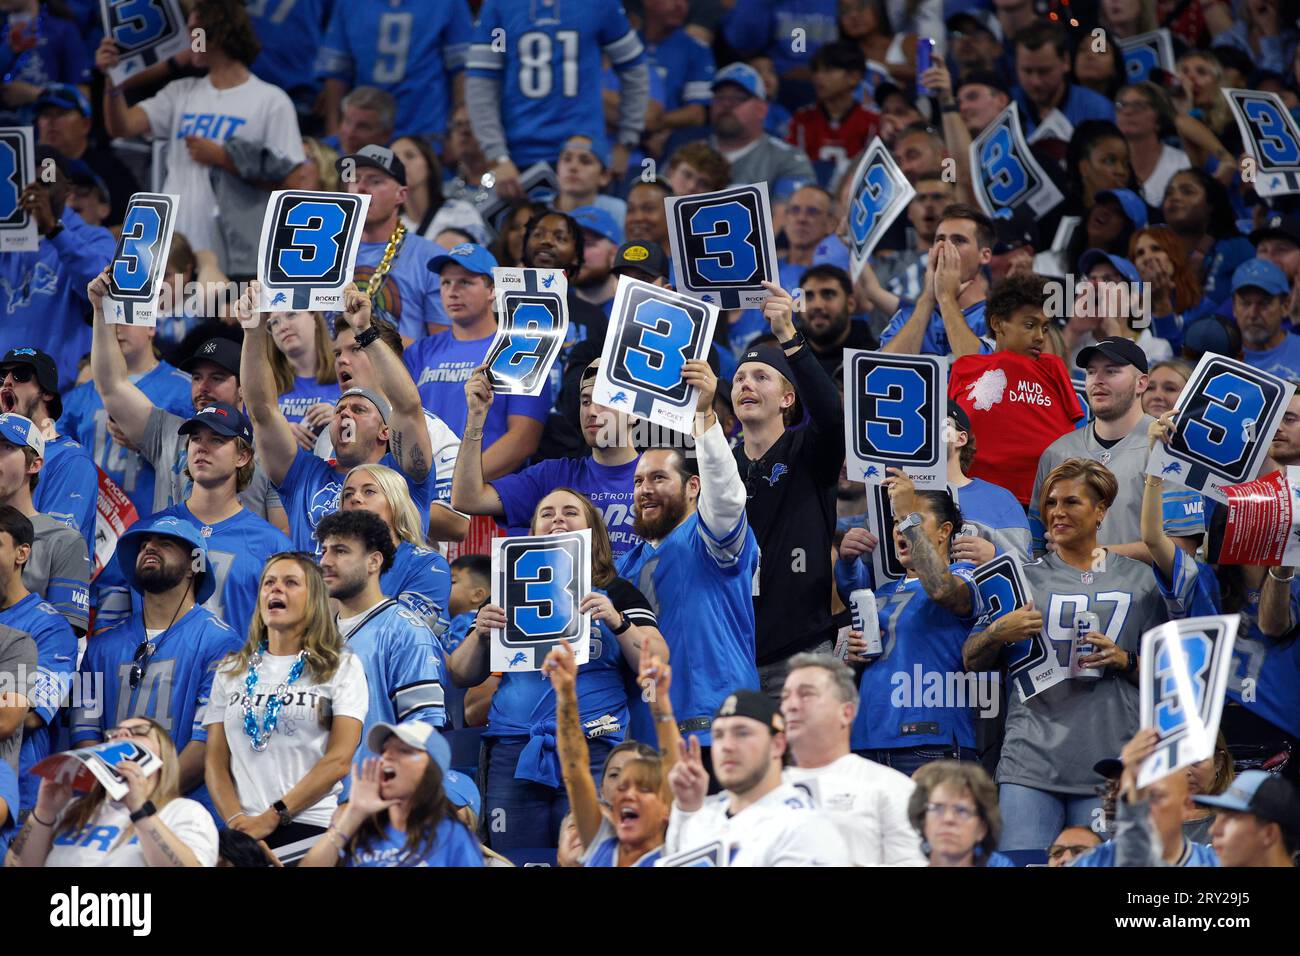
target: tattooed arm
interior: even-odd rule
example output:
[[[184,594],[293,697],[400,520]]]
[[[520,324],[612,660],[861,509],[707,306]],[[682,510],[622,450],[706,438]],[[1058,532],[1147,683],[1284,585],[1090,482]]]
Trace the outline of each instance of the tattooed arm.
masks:
[[[903,533],[908,545],[910,569],[916,572],[928,596],[938,604],[959,617],[969,616],[973,608],[973,599],[969,585],[951,573],[947,560],[937,552],[928,535],[925,524],[911,526]],[[893,513],[898,521],[917,510],[918,503],[913,483],[900,468],[887,468],[890,477],[884,482],[888,487]]]
[[[544,672],[550,677],[556,698],[556,741],[563,777],[580,838],[585,847],[590,847],[600,828],[603,816],[589,763],[589,751],[579,716],[576,689],[577,667],[571,650],[565,641],[556,646],[548,655],[544,663]]]

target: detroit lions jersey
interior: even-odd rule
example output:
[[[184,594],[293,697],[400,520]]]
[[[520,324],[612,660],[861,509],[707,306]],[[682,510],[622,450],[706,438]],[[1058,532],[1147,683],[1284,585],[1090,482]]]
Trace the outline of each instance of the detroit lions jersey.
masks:
[[[339,620],[340,631],[344,633],[348,648],[360,659],[366,674],[369,702],[361,739],[363,748],[370,728],[380,722],[395,724],[410,720],[420,720],[440,729],[446,724],[443,689],[446,669],[442,646],[421,618],[399,602],[387,598],[358,621]]]
[[[65,435],[46,441],[44,462],[36,488],[33,492],[33,504],[37,511],[47,514],[80,533],[87,544],[88,554],[94,547],[98,509],[99,472],[89,455],[79,442]]]
[[[1070,458],[1096,459],[1114,474],[1118,484],[1118,493],[1114,503],[1107,511],[1097,538],[1099,545],[1122,544],[1141,540],[1140,525],[1141,501],[1145,484],[1144,477],[1149,453],[1147,430],[1153,419],[1144,414],[1131,432],[1109,448],[1102,445],[1096,438],[1095,423],[1065,434],[1050,445],[1040,458],[1029,508],[1030,526],[1033,533],[1035,553],[1041,553],[1045,547],[1039,502],[1043,481],[1053,468]],[[1174,536],[1194,536],[1205,531],[1203,500],[1199,494],[1166,480],[1163,495],[1165,533]]]
[[[972,478],[970,483],[957,489],[955,496],[964,522],[960,533],[985,539],[993,543],[999,554],[1008,553],[1022,561],[1030,559],[1031,534],[1024,509],[1014,495],[1006,488],[978,478]]]
[[[438,550],[418,547],[404,540],[397,547],[393,562],[389,569],[381,575],[380,584],[383,593],[403,604],[423,620],[436,636],[442,637],[450,625],[449,605],[451,584],[450,566],[445,558]]]
[[[1229,674],[1226,696],[1290,735],[1300,737],[1300,641],[1294,633],[1275,640],[1270,639],[1261,632],[1257,624],[1258,606],[1258,592],[1254,592],[1242,612],[1244,628],[1239,630],[1233,650],[1232,668]],[[1290,585],[1291,621],[1300,621],[1300,577]]]
[[[472,32],[469,9],[465,2],[426,3],[421,0],[352,0],[336,5],[317,58],[317,73],[321,78],[342,80],[351,87],[372,86],[386,90],[397,102],[394,136],[443,135],[450,110],[452,78],[464,68]]]
[[[60,613],[36,594],[30,594],[10,607],[0,611],[0,625],[6,625],[29,635],[36,644],[38,657],[36,680],[28,682],[28,697],[33,711],[44,723],[38,728],[24,728],[19,760],[20,770],[20,807],[25,810],[34,807],[41,779],[29,773],[30,768],[52,752],[56,730],[52,726],[76,668],[77,637]]]
[[[90,561],[84,538],[61,522],[48,515],[38,513],[30,516],[34,534],[34,540],[29,558],[23,569],[22,578],[24,586],[30,591],[41,596],[60,612],[74,628],[84,632],[88,627]]]
[[[1138,688],[1119,673],[1107,669],[1098,681],[1066,680],[1023,702],[1014,690],[1007,694],[1009,707],[997,780],[1067,794],[1091,796],[1102,779],[1092,768],[1102,758],[1114,757],[1138,729]],[[1103,567],[1086,572],[1065,564],[1054,552],[1022,568],[1035,605],[1043,616],[1045,636],[1061,667],[1068,671],[1076,613],[1090,612],[1099,615],[1101,631],[1125,651],[1139,653],[1142,634],[1169,618],[1149,567],[1138,561],[1108,553]]]
[[[468,75],[494,79],[501,83],[499,98],[502,124],[512,159],[521,170],[538,161],[554,162],[569,136],[584,135],[597,144],[607,144],[600,86],[582,79],[600,76],[602,55],[607,56],[618,71],[640,64],[644,55],[642,43],[629,24],[621,4],[613,0],[485,0],[467,62]],[[506,50],[501,50],[498,38],[505,37]]]
[[[93,382],[86,382],[71,391],[64,403],[64,412],[58,423],[60,431],[74,438],[89,451],[94,461],[126,494],[142,518],[154,512],[155,471],[142,454],[118,444],[109,433],[107,427],[108,414]],[[190,377],[166,362],[161,363],[132,381],[155,406],[176,415],[188,418],[193,412]]]
[[[658,76],[664,87],[663,108],[668,112],[692,104],[708,105],[712,98],[712,82],[716,71],[712,50],[681,27],[656,43],[643,40],[647,59],[652,69]]]
[[[337,402],[340,396],[340,388],[337,382],[324,384],[317,381],[315,376],[296,376],[294,385],[289,391],[281,393],[278,397],[278,404],[281,412],[290,423],[300,423],[309,409],[318,404],[327,404],[332,408]]]
[[[299,104],[309,105],[319,84],[314,73],[316,55],[333,0],[245,0],[245,5],[261,45],[261,51],[250,67],[253,73],[265,81],[283,89]]]
[[[1172,618],[1182,618],[1215,615],[1222,613],[1219,585],[1213,568],[1198,561],[1180,547],[1176,547],[1170,581],[1166,581],[1159,567],[1153,564],[1152,571],[1159,591],[1164,600]]]

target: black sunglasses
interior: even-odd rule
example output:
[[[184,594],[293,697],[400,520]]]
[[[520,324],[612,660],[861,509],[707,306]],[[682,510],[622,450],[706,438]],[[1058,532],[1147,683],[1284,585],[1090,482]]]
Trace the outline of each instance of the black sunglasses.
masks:
[[[132,689],[137,688],[145,673],[152,657],[156,650],[156,645],[146,640],[138,645],[133,656],[133,663],[129,673],[129,684]]]
[[[33,380],[36,376],[36,370],[30,366],[26,365],[12,365],[0,367],[0,381],[11,375],[16,383],[27,383]]]

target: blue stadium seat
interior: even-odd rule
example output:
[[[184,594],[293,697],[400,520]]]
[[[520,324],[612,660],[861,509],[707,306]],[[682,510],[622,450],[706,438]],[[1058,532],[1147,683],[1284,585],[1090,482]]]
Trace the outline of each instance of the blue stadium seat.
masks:
[[[998,851],[1009,859],[1018,867],[1035,866],[1045,866],[1047,862],[1047,855],[1045,849],[1029,849],[1014,851]]]

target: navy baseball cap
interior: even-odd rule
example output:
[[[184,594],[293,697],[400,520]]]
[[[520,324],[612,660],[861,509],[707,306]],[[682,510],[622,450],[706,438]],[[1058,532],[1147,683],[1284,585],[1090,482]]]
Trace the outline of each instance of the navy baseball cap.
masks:
[[[1196,796],[1192,798],[1196,804],[1235,812],[1250,813],[1266,821],[1277,823],[1292,836],[1300,836],[1300,795],[1293,784],[1281,777],[1261,770],[1247,770],[1238,775],[1223,794],[1216,796]]]
[[[185,435],[193,433],[199,426],[207,426],[218,434],[228,437],[243,438],[248,444],[253,445],[253,431],[247,416],[240,410],[229,404],[218,402],[198,410],[178,428],[178,434]]]
[[[392,177],[402,186],[407,186],[406,171],[402,162],[390,148],[380,145],[370,144],[361,148],[357,153],[342,157],[335,162],[336,170],[342,174],[349,159],[355,167],[368,167],[378,169]]]
[[[1281,238],[1300,246],[1300,215],[1291,214],[1273,213],[1265,219],[1261,226],[1250,233],[1249,238],[1250,242],[1257,246],[1262,240],[1270,238]]]
[[[51,84],[41,93],[35,103],[35,110],[38,115],[45,108],[73,109],[79,111],[83,117],[90,117],[92,113],[92,108],[87,98],[75,86],[68,84]]]
[[[1132,365],[1145,375],[1149,370],[1146,356],[1142,349],[1130,339],[1120,336],[1112,336],[1101,340],[1095,344],[1083,348],[1078,354],[1075,361],[1077,367],[1086,369],[1092,358],[1099,353],[1124,364]]]
[[[739,86],[753,97],[766,99],[766,91],[764,81],[756,69],[743,62],[734,62],[716,72],[711,88],[715,90],[724,83],[731,83]]]
[[[1112,254],[1107,253],[1103,250],[1094,248],[1085,251],[1079,260],[1077,270],[1080,275],[1086,276],[1093,267],[1099,263],[1105,261],[1110,263],[1128,282],[1141,282],[1140,277],[1134,264],[1128,259]]]
[[[180,370],[191,373],[200,362],[209,361],[230,372],[238,378],[240,371],[241,345],[232,340],[219,337],[207,340],[187,359],[178,366]]]
[[[428,269],[438,275],[447,264],[456,264],[471,272],[491,277],[492,270],[499,265],[492,253],[482,246],[471,243],[462,243],[453,247],[445,253],[435,256],[429,260]]]
[[[1199,356],[1208,352],[1234,357],[1241,352],[1241,343],[1239,333],[1234,326],[1230,326],[1213,314],[1195,321],[1186,329],[1183,342],[1183,353]]]
[[[195,576],[195,601],[199,604],[205,603],[216,590],[216,576],[207,570],[209,566],[206,540],[196,525],[185,519],[169,515],[140,520],[119,537],[115,554],[119,573],[134,589],[139,590],[136,580],[136,563],[144,538],[149,535],[163,535],[177,539],[189,545],[192,555],[201,555],[200,570]]]
[[[993,254],[998,255],[1007,253],[1023,246],[1038,248],[1039,236],[1036,220],[1027,205],[1013,210],[1007,207],[1000,208],[993,218],[995,240],[992,249]]]
[[[592,232],[616,245],[622,244],[623,239],[623,232],[614,218],[608,211],[593,205],[588,205],[574,208],[570,214],[583,230]]]
[[[1289,293],[1290,285],[1281,269],[1271,262],[1257,258],[1245,261],[1233,272],[1231,291],[1235,293],[1244,288],[1258,288],[1271,295],[1284,295]]]
[[[957,402],[949,399],[947,406],[947,417],[952,418],[958,430],[970,433],[972,429],[968,414]]]
[[[761,345],[750,349],[745,352],[737,365],[737,369],[749,363],[760,363],[768,365],[780,373],[793,385],[795,378],[786,355],[781,348],[770,345]]]
[[[1136,192],[1126,189],[1101,190],[1095,194],[1095,200],[1100,201],[1105,198],[1114,198],[1119,204],[1126,217],[1132,222],[1135,229],[1147,228],[1149,220],[1148,208],[1145,202]]]
[[[32,347],[23,347],[8,350],[0,361],[0,370],[16,365],[27,365],[35,371],[37,383],[43,391],[52,396],[46,403],[53,418],[57,421],[62,416],[62,402],[59,390],[57,365],[47,353]],[[5,377],[0,371],[0,382]]]
[[[370,750],[378,755],[382,754],[384,745],[390,736],[396,736],[401,742],[414,749],[423,750],[432,758],[445,775],[450,770],[451,750],[449,743],[445,739],[434,727],[426,722],[413,720],[398,724],[378,723],[371,727],[367,736],[366,743]]]
[[[1006,80],[1002,75],[994,71],[974,71],[963,76],[954,88],[955,92],[968,85],[984,85],[1005,95],[1010,99],[1011,93]],[[878,93],[877,100],[880,98]]]
[[[15,446],[32,448],[38,456],[44,457],[45,439],[39,428],[30,419],[15,413],[0,414],[0,437],[8,441]]]

